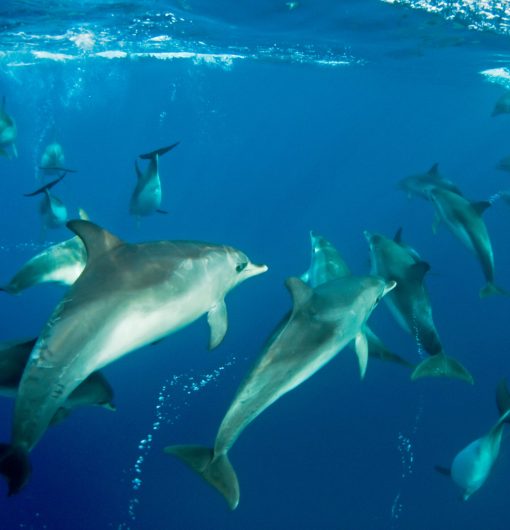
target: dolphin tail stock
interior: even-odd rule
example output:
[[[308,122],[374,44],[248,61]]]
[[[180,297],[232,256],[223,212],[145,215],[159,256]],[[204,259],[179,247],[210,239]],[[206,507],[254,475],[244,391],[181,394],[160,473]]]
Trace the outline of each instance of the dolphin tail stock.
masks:
[[[26,197],[31,197],[46,192],[53,187],[58,183],[65,177],[65,173],[56,179],[46,184],[40,188],[31,193],[23,194]]]
[[[474,382],[473,376],[470,373],[461,363],[441,352],[431,356],[419,363],[417,367],[413,371],[410,378],[413,380],[424,377],[443,377],[457,379],[473,384]]]
[[[179,145],[180,141],[175,143],[158,149],[148,153],[140,154],[138,158],[148,160],[155,158],[157,156],[162,156]]]
[[[8,486],[8,496],[16,494],[22,489],[29,479],[31,472],[31,467],[28,456],[28,452],[22,448],[6,444],[0,444],[0,474],[6,478]]]
[[[510,293],[504,289],[497,286],[493,282],[489,281],[479,292],[480,298],[484,298],[495,295],[510,296]]]
[[[204,446],[184,445],[179,445],[175,446],[169,446],[164,449],[165,454],[171,454],[177,457],[209,483],[223,495],[232,511],[236,508],[239,502],[240,491],[237,476],[230,462],[226,453],[217,455],[215,454],[213,449]]]

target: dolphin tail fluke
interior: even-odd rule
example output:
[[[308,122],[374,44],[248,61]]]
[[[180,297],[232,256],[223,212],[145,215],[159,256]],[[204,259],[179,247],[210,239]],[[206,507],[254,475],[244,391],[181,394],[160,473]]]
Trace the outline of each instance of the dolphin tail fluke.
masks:
[[[31,467],[28,456],[28,452],[18,447],[7,444],[0,444],[0,473],[6,478],[8,485],[8,495],[10,496],[19,492],[27,482],[30,476],[31,471]]]
[[[196,472],[223,495],[232,511],[236,508],[239,502],[240,491],[237,476],[226,454],[215,455],[213,449],[201,446],[182,445],[178,446],[169,446],[164,449],[165,453],[175,455],[184,462],[189,467]]]
[[[177,142],[173,144],[156,150],[151,152],[139,155],[140,160],[141,159],[152,159],[156,157],[157,156],[161,157],[162,156],[177,146],[181,142]]]
[[[495,285],[495,284],[491,282],[487,282],[487,283],[480,291],[480,298],[485,298],[493,295],[497,295],[510,296],[510,293],[502,288],[499,287]]]
[[[474,383],[474,379],[468,370],[460,363],[456,360],[447,356],[443,353],[438,353],[440,354],[433,355],[421,362],[414,370],[411,375],[411,379],[414,380],[424,377],[444,377],[462,380],[472,384]]]

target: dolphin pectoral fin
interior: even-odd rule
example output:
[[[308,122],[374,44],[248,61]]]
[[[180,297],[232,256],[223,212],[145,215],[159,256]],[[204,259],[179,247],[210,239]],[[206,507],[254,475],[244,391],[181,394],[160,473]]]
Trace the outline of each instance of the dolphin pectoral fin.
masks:
[[[440,354],[433,355],[421,362],[413,371],[410,378],[413,380],[424,377],[444,377],[462,380],[472,384],[474,383],[474,379],[467,369],[464,368],[461,363],[450,357],[448,357],[443,353],[438,353]]]
[[[209,349],[213,349],[219,345],[223,339],[227,331],[228,325],[227,307],[223,299],[222,301],[211,308],[208,313],[207,318],[211,332],[209,345]]]
[[[492,204],[491,202],[487,201],[477,201],[471,203],[472,208],[481,216]]]
[[[208,447],[198,446],[169,446],[164,449],[164,453],[173,455],[177,457],[215,488],[223,495],[229,505],[230,509],[234,510],[238,506],[240,494],[238,480],[235,472],[229,461],[227,454],[214,455],[214,451]]]
[[[361,379],[363,379],[365,375],[367,367],[368,359],[368,343],[366,335],[362,332],[359,332],[355,338],[355,349],[358,359],[359,366]]]
[[[484,298],[495,295],[510,296],[509,292],[497,286],[493,283],[491,282],[487,282],[487,284],[480,290],[479,294],[480,298]]]
[[[87,251],[87,262],[89,262],[106,252],[122,244],[122,241],[114,235],[92,222],[83,220],[73,220],[68,222],[66,226],[80,238],[84,244]]]
[[[450,477],[451,475],[451,470],[452,469],[437,465],[436,464],[435,469],[436,471],[445,476]]]
[[[409,276],[415,280],[421,283],[423,281],[426,274],[431,268],[427,262],[423,261],[419,261],[410,266],[409,271]]]
[[[398,355],[390,351],[376,335],[372,331],[370,328],[366,327],[365,331],[368,344],[368,355],[383,361],[388,361],[405,366],[409,368],[414,368],[414,365],[410,363]]]
[[[6,478],[8,485],[8,495],[10,496],[19,492],[27,482],[31,473],[31,467],[28,456],[28,452],[21,448],[7,444],[0,444],[0,473]]]
[[[286,280],[285,284],[290,293],[292,297],[293,303],[293,311],[295,311],[309,300],[313,294],[312,288],[300,279],[295,277],[291,277]]]
[[[64,420],[69,416],[71,412],[68,408],[62,407],[60,407],[55,413],[50,422],[49,426],[54,426],[60,423]]]

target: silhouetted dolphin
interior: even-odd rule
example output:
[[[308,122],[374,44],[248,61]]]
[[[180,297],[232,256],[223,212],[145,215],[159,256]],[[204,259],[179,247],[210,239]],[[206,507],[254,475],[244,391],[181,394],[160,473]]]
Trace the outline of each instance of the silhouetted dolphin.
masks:
[[[442,177],[439,172],[438,167],[438,163],[435,163],[426,173],[413,175],[407,177],[401,180],[397,184],[398,188],[406,192],[409,197],[416,195],[428,200],[430,191],[433,189],[438,188],[446,189],[462,196],[460,189],[452,182]]]
[[[49,190],[52,188],[64,178],[66,174],[64,173],[58,178],[50,182],[33,192],[24,194],[25,197],[32,197],[40,194],[44,194],[43,198],[40,204],[40,213],[43,219],[43,228],[58,228],[64,225],[67,220],[67,209],[63,202],[58,198],[51,194]]]
[[[488,477],[499,454],[504,424],[510,422],[510,394],[503,379],[497,387],[497,402],[500,418],[486,435],[472,442],[456,455],[450,470],[436,465],[437,470],[443,474],[450,475],[453,480],[463,491],[462,498],[466,500],[484,484]]]
[[[310,232],[311,244],[311,256],[310,267],[300,278],[313,288],[329,281],[351,275],[349,268],[334,246],[324,237],[313,232]],[[407,367],[414,368],[412,364],[396,354],[390,351],[376,335],[372,331],[366,324],[365,330],[368,346],[369,356],[385,361],[390,361]]]
[[[442,220],[456,237],[470,250],[476,255],[481,265],[487,283],[480,291],[481,297],[497,294],[508,294],[494,284],[494,260],[492,246],[486,226],[482,218],[483,212],[492,204],[488,201],[470,202],[462,196],[445,189],[436,188],[430,191],[430,197],[436,209],[436,225]]]
[[[227,314],[224,298],[229,291],[248,278],[265,272],[267,267],[252,264],[245,254],[231,247],[191,241],[163,241],[129,245],[91,222],[76,220],[68,223],[68,227],[82,239],[87,251],[87,264],[83,272],[66,294],[44,327],[32,352],[20,384],[14,412],[11,443],[0,447],[0,471],[9,481],[9,495],[18,492],[27,481],[30,471],[28,455],[44,433],[53,416],[79,384],[92,373],[132,351],[162,338],[186,326],[206,313],[211,330],[210,348],[218,346],[227,331]]]
[[[47,145],[42,155],[39,168],[46,175],[57,175],[63,173],[73,173],[77,171],[65,167],[65,158],[62,146],[58,142],[54,142],[48,145]]]
[[[2,99],[2,103],[0,109],[0,156],[17,157],[18,155],[15,143],[17,135],[17,127],[12,117],[5,111],[5,95]]]
[[[502,114],[510,113],[510,91],[505,91],[499,98],[496,103],[491,116],[496,116]]]
[[[370,249],[372,268],[372,273],[383,277],[388,281],[395,280],[398,286],[384,299],[395,319],[403,329],[415,337],[418,343],[431,356],[423,361],[416,367],[411,376],[412,379],[429,376],[434,377],[449,377],[464,380],[473,384],[473,377],[458,361],[446,356],[433,321],[432,312],[429,296],[424,283],[425,275],[431,267],[423,261],[415,250],[403,244],[401,240],[401,230],[399,230],[393,240],[378,234],[365,233]]]
[[[143,174],[135,160],[135,168],[137,175],[137,184],[131,198],[130,207],[130,214],[137,216],[145,216],[153,214],[157,212],[162,213],[168,213],[159,209],[161,204],[162,196],[161,182],[159,175],[159,157],[171,150],[179,144],[179,141],[171,145],[140,156],[141,159],[149,160],[149,164],[145,173]]]
[[[109,410],[115,410],[113,403],[113,391],[109,383],[100,372],[93,372],[71,393],[63,405],[55,414],[50,423],[52,425],[64,418],[74,409],[80,406],[95,405],[103,407]],[[32,339],[27,341],[15,342],[6,342],[0,343],[0,396],[15,397],[18,391],[18,387],[24,370],[37,339]]]
[[[200,446],[170,446],[165,448],[166,453],[175,455],[198,473],[224,496],[231,509],[235,509],[239,501],[239,486],[235,472],[229,461],[227,453],[245,428],[261,413],[284,394],[301,384],[339,353],[350,341],[355,341],[361,374],[365,374],[367,359],[367,343],[364,330],[367,320],[380,299],[395,286],[395,282],[387,282],[381,278],[367,276],[359,277],[350,275],[311,288],[298,278],[289,278],[286,283],[294,301],[291,316],[279,325],[264,348],[261,356],[239,389],[219,428],[213,449]]]

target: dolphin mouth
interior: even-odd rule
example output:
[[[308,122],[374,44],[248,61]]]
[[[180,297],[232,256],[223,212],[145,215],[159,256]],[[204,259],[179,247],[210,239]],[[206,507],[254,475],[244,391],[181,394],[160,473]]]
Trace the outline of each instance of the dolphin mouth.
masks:
[[[268,270],[268,266],[264,264],[260,265],[249,263],[246,267],[243,272],[245,277],[250,277],[262,274]]]

